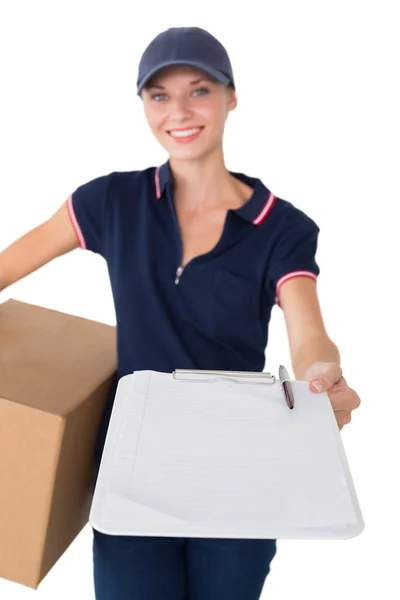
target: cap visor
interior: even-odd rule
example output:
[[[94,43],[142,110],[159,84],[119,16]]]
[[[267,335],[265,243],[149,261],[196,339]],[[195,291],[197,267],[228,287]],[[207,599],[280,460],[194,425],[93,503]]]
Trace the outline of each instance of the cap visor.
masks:
[[[225,75],[221,72],[203,63],[195,61],[187,60],[181,60],[177,61],[169,61],[161,64],[154,68],[142,79],[138,85],[137,90],[137,94],[140,94],[142,90],[150,79],[158,72],[162,69],[171,66],[175,66],[179,65],[190,66],[196,68],[201,71],[206,73],[213,79],[222,84],[226,85],[230,83],[230,79]]]

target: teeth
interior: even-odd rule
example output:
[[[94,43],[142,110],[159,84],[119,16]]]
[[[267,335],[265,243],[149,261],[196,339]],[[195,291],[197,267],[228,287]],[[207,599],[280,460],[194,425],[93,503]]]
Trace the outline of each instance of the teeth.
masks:
[[[194,129],[190,129],[182,131],[171,131],[170,134],[174,137],[187,137],[193,135],[197,133],[202,129],[200,128],[196,128]]]

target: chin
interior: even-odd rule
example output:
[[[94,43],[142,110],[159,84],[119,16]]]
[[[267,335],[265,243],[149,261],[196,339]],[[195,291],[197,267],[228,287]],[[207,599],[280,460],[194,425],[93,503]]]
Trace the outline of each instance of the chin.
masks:
[[[166,139],[165,134],[158,134],[156,137],[158,141],[171,158],[178,160],[198,160],[203,158],[209,154],[214,152],[215,148],[218,144],[214,138],[207,135],[187,144],[172,141],[168,134]],[[200,135],[204,136],[204,132]]]
[[[164,148],[172,159],[181,160],[198,160],[203,159],[207,156],[214,153],[216,149],[216,144],[205,144],[197,145],[193,144],[183,145],[181,146],[168,144],[163,146]]]

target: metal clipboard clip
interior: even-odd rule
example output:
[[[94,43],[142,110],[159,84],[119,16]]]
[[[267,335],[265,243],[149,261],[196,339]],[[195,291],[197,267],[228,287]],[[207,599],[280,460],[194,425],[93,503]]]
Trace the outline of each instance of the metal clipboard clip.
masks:
[[[230,371],[216,370],[205,370],[177,369],[172,372],[174,379],[180,382],[188,382],[213,383],[217,381],[227,379],[238,384],[265,385],[274,384],[276,380],[275,376],[269,372]],[[280,365],[279,373],[283,391],[286,402],[289,408],[293,410],[294,404],[292,387],[286,369]],[[193,378],[192,376],[197,374],[201,377]],[[191,377],[186,378],[185,375],[190,375]],[[282,375],[282,368],[285,376]]]

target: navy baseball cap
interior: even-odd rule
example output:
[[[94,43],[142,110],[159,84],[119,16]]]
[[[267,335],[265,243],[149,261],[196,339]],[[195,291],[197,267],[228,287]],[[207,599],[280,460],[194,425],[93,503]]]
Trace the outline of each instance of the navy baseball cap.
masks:
[[[213,79],[222,84],[231,86],[235,89],[233,74],[230,60],[226,49],[215,37],[205,30],[197,27],[178,27],[169,29],[157,35],[148,46],[144,52],[139,64],[137,84],[137,90],[138,96],[146,84],[155,73],[166,67],[174,65],[186,65],[194,67],[207,74]]]

